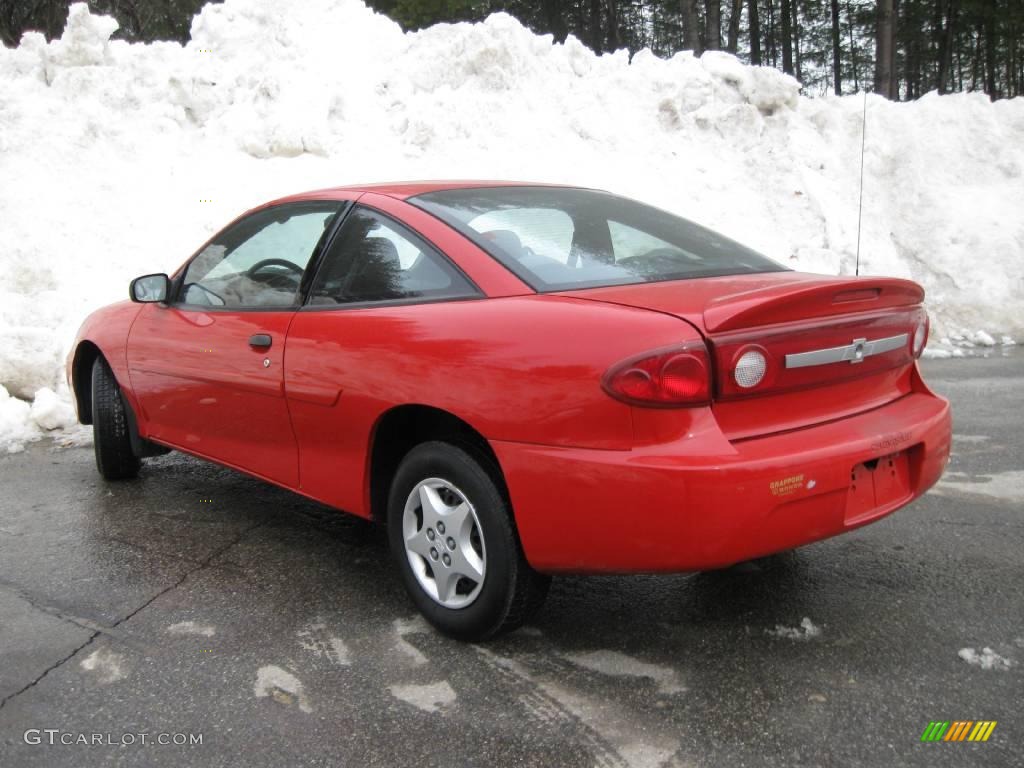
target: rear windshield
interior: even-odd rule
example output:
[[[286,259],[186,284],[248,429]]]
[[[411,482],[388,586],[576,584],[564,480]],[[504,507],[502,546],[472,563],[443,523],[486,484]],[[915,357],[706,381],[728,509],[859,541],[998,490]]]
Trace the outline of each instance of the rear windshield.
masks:
[[[538,292],[751,273],[782,271],[786,268],[745,246],[687,220],[647,205],[599,191],[552,187],[503,187],[444,190],[422,194],[408,199],[469,237]]]

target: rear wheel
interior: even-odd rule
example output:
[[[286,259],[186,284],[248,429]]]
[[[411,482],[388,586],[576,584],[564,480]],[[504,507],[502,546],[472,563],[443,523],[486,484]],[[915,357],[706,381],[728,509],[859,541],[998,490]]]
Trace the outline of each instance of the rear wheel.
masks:
[[[443,633],[464,640],[481,640],[518,627],[541,606],[551,579],[534,571],[525,560],[513,523],[510,505],[495,480],[496,469],[485,458],[446,442],[428,442],[415,447],[402,461],[393,480],[388,506],[388,533],[391,550],[411,598],[427,619]]]
[[[117,480],[135,477],[142,464],[132,451],[129,424],[119,385],[105,360],[97,357],[92,370],[92,414],[95,457],[98,471],[106,480]]]

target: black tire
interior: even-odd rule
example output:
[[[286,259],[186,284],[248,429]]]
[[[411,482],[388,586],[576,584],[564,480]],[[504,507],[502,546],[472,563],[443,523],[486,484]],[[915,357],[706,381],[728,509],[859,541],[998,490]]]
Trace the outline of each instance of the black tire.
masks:
[[[105,360],[97,357],[92,370],[92,414],[95,458],[98,471],[106,480],[118,480],[136,477],[142,464],[131,449],[130,426],[118,383]]]
[[[427,620],[442,633],[461,640],[480,641],[514,629],[526,621],[541,607],[551,579],[533,570],[526,561],[514,526],[511,505],[499,487],[500,477],[498,467],[478,452],[444,442],[428,442],[419,445],[407,454],[400,464],[393,480],[388,502],[388,537],[391,551],[410,597]],[[428,478],[437,478],[455,485],[474,508],[486,553],[486,565],[479,593],[469,605],[459,608],[449,608],[435,601],[420,584],[409,562],[403,534],[403,517],[407,499],[420,482]]]

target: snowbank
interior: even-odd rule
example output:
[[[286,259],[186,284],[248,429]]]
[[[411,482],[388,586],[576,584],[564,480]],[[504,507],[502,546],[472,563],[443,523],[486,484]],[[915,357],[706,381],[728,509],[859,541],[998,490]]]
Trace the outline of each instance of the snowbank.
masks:
[[[574,39],[557,46],[501,13],[480,24],[442,25],[411,35],[356,0],[231,0],[204,8],[194,21],[189,45],[110,42],[116,23],[74,4],[62,39],[50,43],[30,32],[16,49],[0,48],[0,386],[0,447],[71,419],[47,394],[37,416],[9,396],[31,401],[42,388],[68,402],[60,364],[79,322],[90,309],[124,297],[131,276],[175,267],[216,228],[247,207],[284,193],[359,181],[443,177],[483,177],[568,182],[610,189],[671,209],[725,232],[793,267],[829,273],[852,273],[856,245],[862,97],[806,99],[794,80],[772,69],[748,67],[722,52],[660,60],[647,52],[596,56]],[[927,288],[937,339],[948,338],[945,351],[1024,332],[1024,99],[991,103],[982,95],[954,95],[900,105],[869,97],[861,272],[913,277]]]

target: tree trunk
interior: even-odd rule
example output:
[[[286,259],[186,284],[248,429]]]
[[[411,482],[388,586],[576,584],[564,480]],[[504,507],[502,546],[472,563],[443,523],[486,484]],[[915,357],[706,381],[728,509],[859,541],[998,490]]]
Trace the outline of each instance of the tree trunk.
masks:
[[[705,20],[706,24],[705,41],[707,50],[719,50],[721,47],[721,0],[706,0],[705,7]]]
[[[971,58],[971,79],[972,81],[971,90],[974,91],[978,90],[979,76],[979,65],[982,59],[981,50],[982,32],[979,24],[979,26],[973,38],[973,46],[974,52]]]
[[[996,40],[995,21],[993,15],[995,8],[988,10],[984,24],[985,38],[985,91],[992,98],[998,98],[999,94],[996,81]]]
[[[622,41],[619,33],[618,4],[617,0],[607,0],[607,26],[608,50],[615,51],[620,48]]]
[[[958,6],[958,0],[945,0],[940,6],[944,12],[938,50],[938,60],[937,89],[940,94],[946,93],[950,90],[948,86],[952,63],[952,54]]]
[[[891,100],[899,100],[900,89],[899,88],[899,73],[897,67],[897,45],[900,15],[903,11],[902,6],[903,0],[892,0],[892,34],[890,40],[890,55],[889,60],[890,82],[889,91]]]
[[[701,46],[699,22],[696,0],[681,0],[681,8],[683,20],[684,48],[692,50],[695,56],[700,56],[703,51]]]
[[[743,0],[732,0],[732,5],[728,29],[727,50],[734,55],[737,51],[739,31],[740,18],[742,14]]]
[[[765,49],[773,67],[776,67],[778,58],[775,28],[774,0],[766,0],[767,4],[768,18],[767,32]]]
[[[783,43],[783,71],[791,75],[794,73],[793,64],[792,35],[791,4],[791,0],[781,0],[781,7],[782,19],[781,19]]]
[[[906,100],[910,101],[921,96],[921,45],[917,37],[912,37],[906,46],[906,53],[903,68],[903,75],[906,82]]]
[[[600,53],[604,51],[604,39],[601,21],[601,0],[590,0],[589,5],[590,8],[589,19],[591,27],[591,47],[595,52]]]
[[[800,39],[800,9],[799,0],[794,0],[793,11],[793,46],[795,61],[795,75],[798,80],[803,82],[802,62]]]
[[[1017,24],[1015,23],[1010,26],[1009,43],[1009,54],[1007,58],[1007,97],[1013,98],[1020,95],[1020,84],[1018,78],[1018,55],[1017,30]]]
[[[832,50],[832,63],[833,85],[835,95],[842,96],[841,50],[840,45],[840,24],[839,5],[838,0],[831,0],[831,28]]]
[[[762,65],[760,41],[760,28],[758,12],[757,0],[748,0],[749,31],[750,37],[750,63],[757,66]]]
[[[859,81],[859,75],[857,51],[854,34],[854,22],[853,24],[854,15],[850,6],[850,0],[846,0],[847,24],[850,43],[850,50],[851,70],[853,78],[855,92],[859,92],[861,88]]]
[[[560,0],[542,0],[542,12],[547,28],[552,34],[556,42],[564,42],[568,33],[568,29]]]
[[[875,69],[875,91],[886,98],[893,99],[892,80],[893,76],[894,28],[893,9],[894,10],[893,0],[877,0],[876,56]]]

